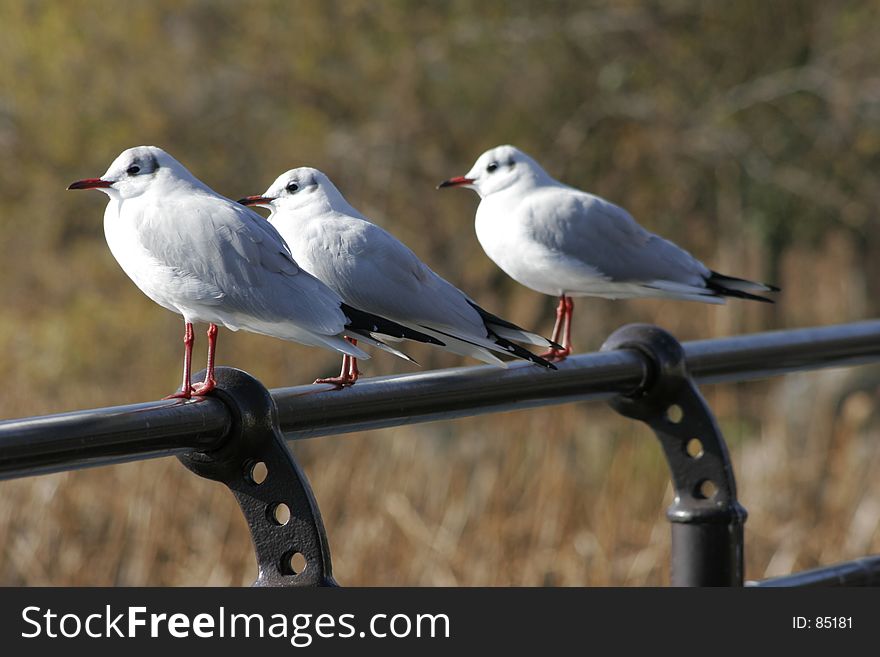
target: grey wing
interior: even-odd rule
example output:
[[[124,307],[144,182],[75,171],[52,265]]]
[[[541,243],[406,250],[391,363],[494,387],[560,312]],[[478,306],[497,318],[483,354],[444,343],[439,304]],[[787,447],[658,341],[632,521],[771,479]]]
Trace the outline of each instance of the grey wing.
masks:
[[[315,274],[339,292],[349,304],[392,319],[428,326],[450,326],[484,338],[487,333],[485,326],[478,313],[471,307],[463,293],[434,272],[408,247],[382,228],[367,221],[342,219],[324,224],[338,228],[324,234],[317,246],[325,256],[316,255],[314,261],[321,263]],[[327,258],[326,254],[339,254],[334,258]]]
[[[341,299],[332,291],[297,265],[280,235],[266,220],[247,208],[218,196],[195,196],[184,199],[173,208],[176,229],[171,240],[150,231],[142,233],[151,243],[143,244],[160,260],[179,271],[186,277],[198,281],[207,289],[214,290],[228,311],[248,315],[267,322],[291,321],[308,330],[327,335],[334,335],[340,332],[346,320],[340,308]]]
[[[533,221],[529,222],[536,238],[571,259],[578,260],[597,271],[602,277],[615,282],[667,281],[702,287],[710,272],[703,264],[682,248],[644,229],[626,210],[599,197],[569,188],[556,188],[552,196],[537,199],[528,209]]]

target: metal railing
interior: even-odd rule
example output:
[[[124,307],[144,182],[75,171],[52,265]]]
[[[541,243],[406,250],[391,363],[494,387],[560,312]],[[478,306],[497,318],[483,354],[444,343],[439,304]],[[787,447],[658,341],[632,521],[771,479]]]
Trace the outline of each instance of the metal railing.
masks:
[[[615,332],[599,352],[572,356],[552,372],[518,362],[503,370],[490,366],[466,367],[360,380],[356,386],[339,391],[312,385],[268,390],[244,372],[228,368],[218,369],[220,390],[216,396],[187,401],[171,400],[0,422],[0,478],[10,478],[175,454],[196,473],[229,485],[241,505],[253,535],[260,571],[257,584],[333,584],[329,550],[318,508],[306,480],[283,441],[565,403],[604,400],[623,415],[643,421],[652,428],[663,446],[675,489],[675,500],[667,515],[672,525],[672,583],[678,585],[741,585],[744,511],[737,501],[733,470],[721,432],[695,385],[763,378],[797,371],[880,362],[880,320],[849,324],[763,333],[679,344],[670,334],[649,325],[630,325]],[[801,585],[821,583],[875,583],[880,572],[880,557],[750,585]],[[306,557],[307,568],[298,573],[289,564],[296,552]],[[256,463],[268,466],[268,476],[259,482],[253,473]],[[291,521],[280,523],[276,511],[286,505]]]

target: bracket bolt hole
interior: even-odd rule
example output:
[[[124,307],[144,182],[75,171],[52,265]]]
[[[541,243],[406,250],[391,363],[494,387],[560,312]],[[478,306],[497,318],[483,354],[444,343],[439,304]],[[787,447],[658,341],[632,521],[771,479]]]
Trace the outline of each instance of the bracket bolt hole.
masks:
[[[307,561],[304,555],[297,551],[292,552],[294,553],[290,553],[283,559],[282,568],[282,572],[288,575],[297,575],[303,572],[307,566]]]
[[[246,464],[246,477],[249,482],[255,485],[260,485],[265,481],[268,475],[268,469],[265,463],[261,461],[255,462],[251,461]]]
[[[706,479],[699,482],[695,488],[694,492],[694,496],[699,499],[711,499],[718,493],[718,487],[714,482],[708,479]]]
[[[682,408],[678,404],[673,404],[668,407],[666,411],[666,416],[667,420],[673,424],[679,424],[682,420],[684,416],[684,412]]]
[[[289,522],[291,515],[289,507],[283,503],[279,503],[269,507],[268,514],[270,521],[277,526],[284,526]]]
[[[698,438],[693,438],[686,443],[685,450],[688,456],[694,459],[698,459],[704,455],[704,448],[702,443]]]

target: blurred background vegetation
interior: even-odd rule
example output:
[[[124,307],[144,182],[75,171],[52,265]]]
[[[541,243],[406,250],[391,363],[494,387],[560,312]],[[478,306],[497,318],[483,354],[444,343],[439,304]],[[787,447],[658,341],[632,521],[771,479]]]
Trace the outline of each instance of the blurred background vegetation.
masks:
[[[718,271],[777,283],[785,289],[774,307],[735,301],[723,307],[663,301],[579,300],[576,348],[594,351],[614,328],[631,321],[656,322],[683,339],[858,320],[878,315],[880,256],[878,157],[880,150],[880,6],[874,2],[502,2],[34,1],[0,0],[0,369],[5,375],[0,417],[9,418],[157,399],[178,385],[182,322],[141,295],[110,256],[102,235],[103,196],[65,193],[68,182],[101,174],[122,149],[143,143],[163,146],[212,187],[230,198],[262,192],[283,169],[310,164],[327,172],[353,204],[404,240],[434,268],[496,313],[549,334],[555,301],[515,285],[484,256],[473,234],[474,194],[433,190],[439,180],[466,172],[479,152],[509,142],[532,154],[556,177],[624,205],[646,226],[678,242]],[[596,404],[561,407],[302,442],[294,445],[322,506],[339,582],[351,585],[641,585],[667,582],[669,530],[663,513],[671,498],[662,454],[648,431]],[[747,578],[760,578],[880,551],[880,416],[876,410],[880,370],[856,367],[705,390],[730,443],[745,508]],[[238,585],[252,582],[255,568],[245,524],[226,489],[191,476],[174,458],[0,483],[0,584]],[[307,382],[337,370],[338,358],[326,352],[272,339],[221,331],[218,360],[253,373],[270,387]],[[461,360],[426,348],[411,351],[428,368],[457,365]],[[409,369],[380,354],[365,364],[368,376]]]

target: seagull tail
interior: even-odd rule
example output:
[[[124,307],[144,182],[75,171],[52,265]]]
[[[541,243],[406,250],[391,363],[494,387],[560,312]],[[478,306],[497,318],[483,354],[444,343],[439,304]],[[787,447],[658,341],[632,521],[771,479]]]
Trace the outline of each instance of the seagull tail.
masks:
[[[410,362],[419,365],[418,361],[409,356],[405,353],[387,344],[373,335],[369,331],[361,330],[346,329],[345,332],[350,337],[359,341],[365,343]]]
[[[320,341],[321,345],[339,352],[345,355],[352,356],[362,360],[370,358],[370,355],[366,352],[337,335],[338,336],[320,336]]]
[[[445,333],[438,332],[438,335],[443,338],[446,344],[444,349],[448,351],[462,356],[474,358],[488,364],[503,368],[507,368],[507,363],[496,356],[487,346]],[[427,327],[421,326],[419,327],[429,333],[433,330]]]
[[[717,295],[752,300],[767,303],[774,303],[774,300],[754,293],[757,292],[780,292],[781,288],[768,284],[755,282],[744,279],[723,275],[712,270],[706,281],[706,287]]]
[[[506,353],[510,355],[549,369],[557,369],[555,365],[541,357],[536,355],[524,348],[519,346],[496,334],[490,329],[487,337],[483,339],[467,337],[463,335],[448,333],[441,329],[433,326],[428,328],[432,331],[450,339],[450,343],[461,342],[476,347],[478,351],[482,350],[486,353],[479,355],[469,354],[484,361],[491,362],[484,355],[490,356],[503,367],[507,365],[484,350],[490,349],[502,353]]]

